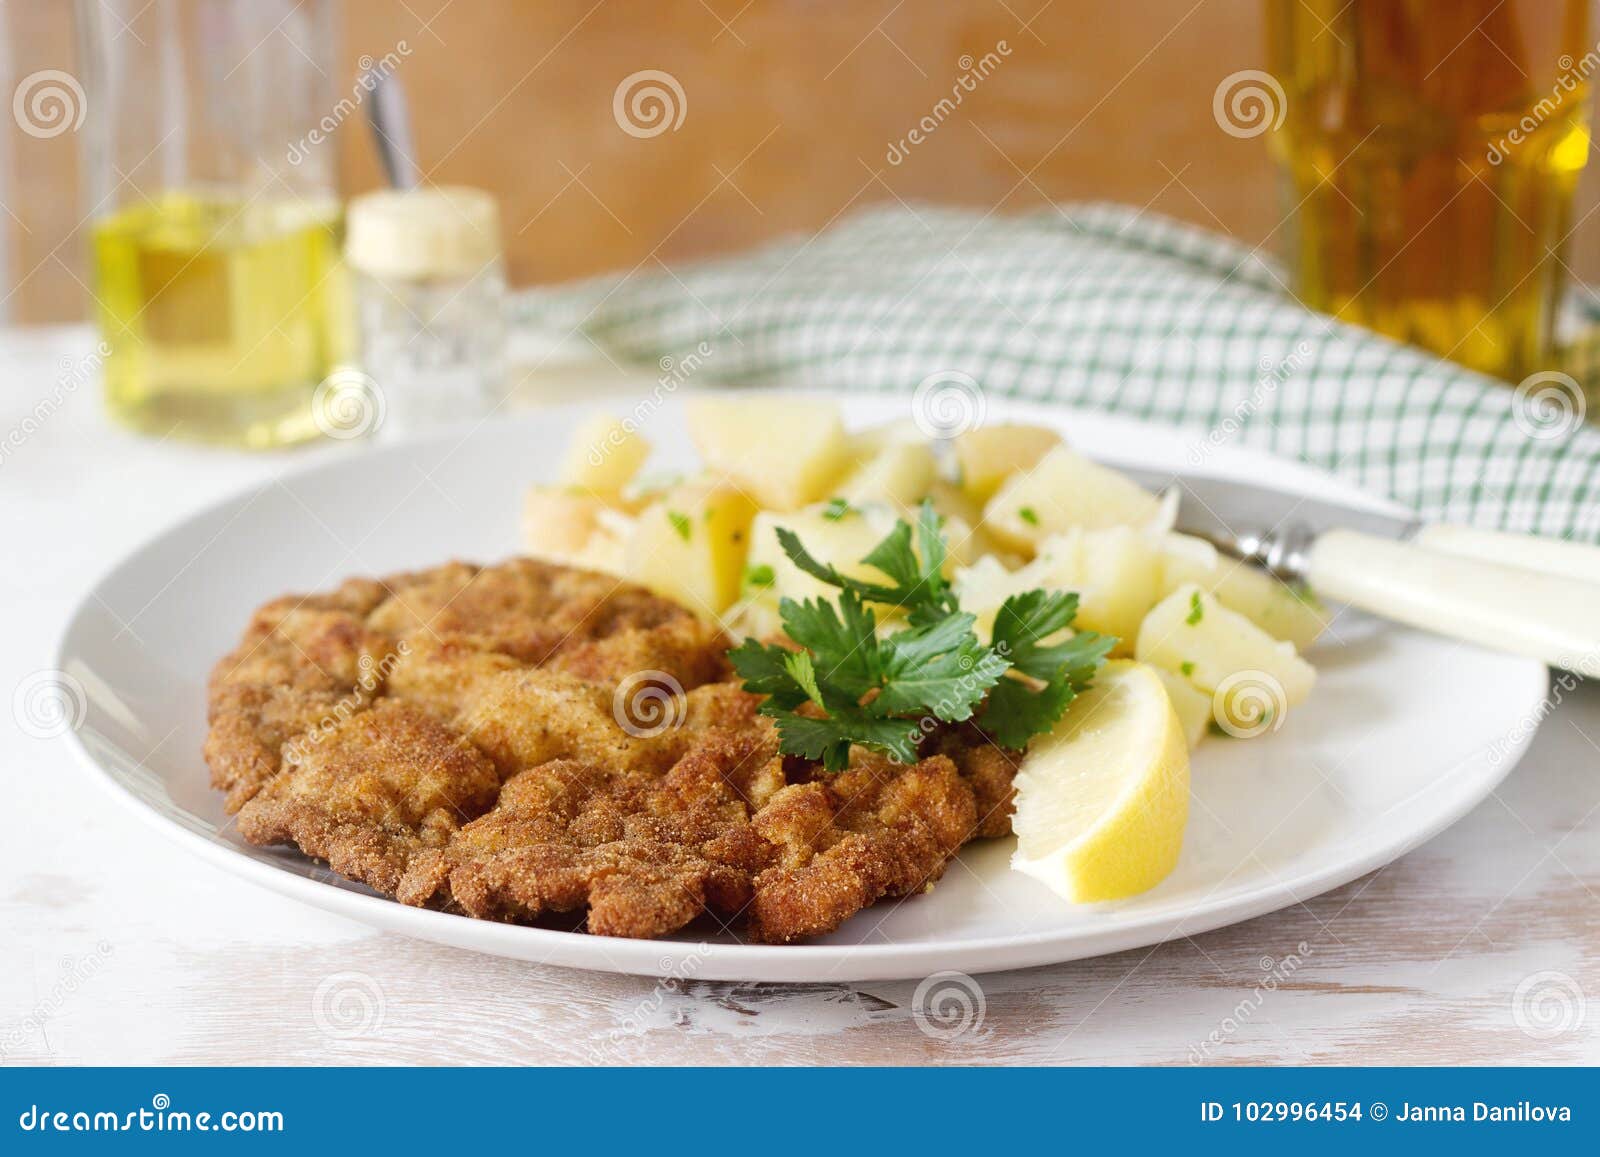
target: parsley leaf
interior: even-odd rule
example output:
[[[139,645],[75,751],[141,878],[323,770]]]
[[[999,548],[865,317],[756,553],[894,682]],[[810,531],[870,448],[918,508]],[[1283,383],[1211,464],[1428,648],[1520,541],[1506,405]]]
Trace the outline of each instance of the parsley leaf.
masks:
[[[668,510],[666,515],[675,532],[686,542],[690,540],[692,531],[692,521],[687,515],[680,512]]]
[[[728,653],[747,690],[768,697],[759,710],[776,721],[782,752],[821,762],[828,772],[846,768],[852,745],[863,745],[904,763],[917,760],[922,739],[940,724],[974,719],[1002,745],[1021,750],[1032,736],[1050,729],[1091,678],[1117,640],[1092,633],[1068,634],[1079,604],[1076,593],[1033,590],[1009,597],[996,614],[990,644],[977,638],[975,616],[964,612],[943,570],[949,557],[938,513],[925,499],[914,525],[901,520],[861,561],[888,579],[880,583],[850,577],[810,554],[792,530],[777,529],[780,545],[799,569],[840,592],[836,601],[780,599],[779,616],[797,650],[747,639]],[[874,604],[905,610],[907,626],[881,637]]]
[[[827,503],[822,513],[823,518],[829,521],[839,521],[847,515],[854,512],[854,509],[847,500],[841,497],[835,497]]]

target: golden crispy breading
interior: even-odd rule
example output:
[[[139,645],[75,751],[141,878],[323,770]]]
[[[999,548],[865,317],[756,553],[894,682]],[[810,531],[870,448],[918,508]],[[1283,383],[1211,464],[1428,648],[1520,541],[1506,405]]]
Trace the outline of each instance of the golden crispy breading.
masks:
[[[277,773],[283,743],[333,717],[342,706],[346,713],[362,708],[382,686],[381,661],[387,640],[366,629],[362,618],[344,605],[343,588],[331,596],[276,600],[257,611],[239,646],[215,666],[210,681],[208,716],[212,725],[205,748],[214,786],[226,792],[225,805],[232,812]]]
[[[421,631],[405,640],[405,651],[393,665],[386,679],[386,693],[421,707],[444,719],[453,719],[466,703],[494,676],[526,669],[520,661],[500,652],[480,650],[458,639],[436,639]]]
[[[803,785],[808,795],[775,800],[772,807],[785,806],[781,823],[758,813],[755,823],[769,841],[784,840],[788,854],[781,863],[756,875],[748,918],[750,936],[761,941],[786,942],[831,932],[853,914],[885,897],[903,896],[924,889],[937,880],[958,850],[972,836],[978,820],[972,794],[948,758],[936,756],[911,766],[871,761],[818,783]],[[821,786],[833,815],[830,826],[817,832],[823,798],[815,792]]]
[[[974,726],[954,729],[935,745],[938,752],[951,758],[963,779],[973,791],[977,808],[979,838],[997,838],[1012,835],[1011,817],[1014,811],[1014,780],[1023,754],[998,747]]]
[[[459,717],[462,729],[494,762],[506,779],[525,769],[560,759],[576,759],[598,766],[627,771],[662,772],[670,762],[671,753],[644,730],[632,735],[621,726],[613,709],[615,691],[554,670],[530,668],[493,676],[483,681],[462,706]]]
[[[498,920],[536,920],[555,913],[582,912],[591,933],[621,936],[667,935],[707,912],[746,925],[754,938],[781,943],[829,932],[866,905],[926,889],[969,837],[1008,831],[1013,760],[972,728],[946,729],[925,741],[931,757],[908,767],[856,748],[847,771],[832,776],[800,758],[780,756],[775,725],[730,675],[726,637],[679,606],[615,578],[529,560],[488,567],[459,563],[378,580],[353,580],[327,594],[274,600],[254,615],[241,643],[212,673],[206,758],[244,837],[258,843],[292,842],[343,874],[404,900]]]
[[[447,897],[472,916],[516,921],[588,907],[588,930],[601,935],[656,936],[677,930],[706,909],[735,912],[748,901],[750,874],[747,864],[719,862],[717,840],[746,823],[751,807],[782,786],[782,766],[773,737],[757,733],[706,732],[694,749],[661,778],[562,759],[521,773],[506,783],[494,810],[464,828],[444,850],[417,857],[397,894],[406,903],[425,904]]]
[[[253,843],[295,842],[305,853],[327,860],[336,871],[386,893],[394,892],[410,857],[424,848],[442,846],[460,825],[484,813],[495,801],[500,780],[492,764],[470,743],[417,708],[396,700],[383,700],[335,727],[317,742],[302,741],[295,746],[295,762],[242,808],[237,818],[240,833]]]
[[[559,650],[634,627],[645,629],[693,617],[685,610],[610,576],[527,559],[515,559],[483,569],[455,562],[434,573],[415,576],[369,617],[370,626],[397,638],[429,635],[437,639],[459,641],[476,649],[501,652],[530,664],[543,664]]]
[[[686,689],[726,679],[733,673],[724,653],[730,644],[717,628],[691,616],[651,627],[629,627],[603,637],[572,644],[550,659],[549,666],[593,683],[614,685],[638,672],[659,672]]]
[[[211,723],[202,752],[210,768],[212,785],[225,793],[224,806],[232,814],[281,771],[283,746],[319,727],[325,721],[337,721],[342,710],[351,713],[365,709],[368,700],[359,694],[341,696],[332,692],[312,692],[289,686],[276,687],[269,684],[227,684],[214,688],[211,694]]]

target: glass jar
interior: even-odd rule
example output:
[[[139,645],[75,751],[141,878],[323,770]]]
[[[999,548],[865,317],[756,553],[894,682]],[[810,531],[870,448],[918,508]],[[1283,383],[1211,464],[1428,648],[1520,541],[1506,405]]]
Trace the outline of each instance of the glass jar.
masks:
[[[484,191],[453,186],[372,192],[351,201],[345,254],[353,277],[361,364],[373,396],[360,410],[368,415],[381,411],[380,434],[393,437],[487,414],[503,398],[506,284],[496,201]]]
[[[101,333],[110,350],[104,366],[107,408],[115,419],[144,433],[252,447],[270,447],[318,436],[310,405],[315,390],[350,353],[349,295],[340,257],[342,226],[327,122],[346,104],[333,98],[335,0],[82,0],[77,7],[85,102],[84,175],[91,227],[92,292]]]

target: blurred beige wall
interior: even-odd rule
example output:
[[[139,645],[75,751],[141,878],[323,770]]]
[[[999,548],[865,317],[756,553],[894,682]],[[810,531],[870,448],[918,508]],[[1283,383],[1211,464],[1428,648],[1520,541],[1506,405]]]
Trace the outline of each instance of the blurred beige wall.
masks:
[[[514,281],[532,283],[724,252],[790,231],[816,229],[852,207],[888,200],[950,202],[1009,212],[1060,199],[1103,198],[1129,202],[1261,243],[1275,241],[1283,212],[1263,139],[1237,139],[1219,131],[1212,114],[1213,91],[1228,73],[1265,64],[1259,0],[1158,0],[1116,5],[1079,0],[387,0],[347,0],[339,92],[349,91],[360,58],[407,48],[397,70],[411,97],[419,162],[433,180],[481,185],[500,195]],[[81,316],[83,296],[72,136],[39,141],[14,133],[6,216],[12,318],[24,322]],[[72,68],[71,5],[59,1],[6,7],[12,76],[47,67]],[[682,126],[652,137],[629,136],[613,117],[613,95],[623,78],[646,68],[669,72],[683,88]],[[363,123],[352,117],[336,133],[347,193],[377,185],[380,172]],[[988,54],[995,63],[947,117],[934,110]],[[1600,221],[1581,233],[1575,268],[1600,273]],[[896,164],[886,154],[930,114],[941,123]],[[1595,203],[1591,180],[1580,213]]]

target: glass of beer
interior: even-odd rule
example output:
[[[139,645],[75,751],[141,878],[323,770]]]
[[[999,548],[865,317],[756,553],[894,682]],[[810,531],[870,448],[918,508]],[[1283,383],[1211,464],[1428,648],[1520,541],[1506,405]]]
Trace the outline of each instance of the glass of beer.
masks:
[[[1574,188],[1590,149],[1590,84],[1600,65],[1586,0],[1266,0],[1270,70],[1284,91],[1272,147],[1285,175],[1287,249],[1295,291],[1307,305],[1512,382],[1550,366],[1556,318],[1564,284]]]

